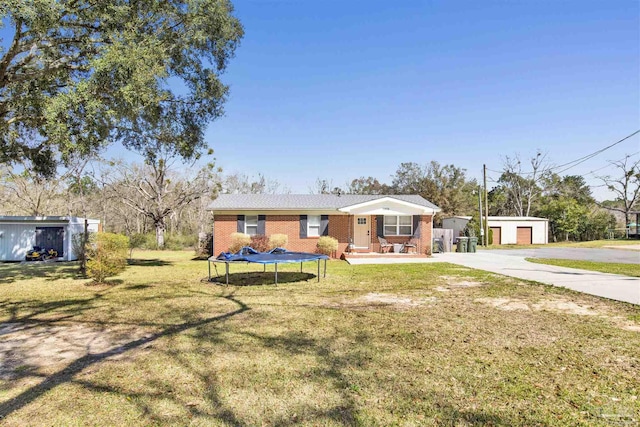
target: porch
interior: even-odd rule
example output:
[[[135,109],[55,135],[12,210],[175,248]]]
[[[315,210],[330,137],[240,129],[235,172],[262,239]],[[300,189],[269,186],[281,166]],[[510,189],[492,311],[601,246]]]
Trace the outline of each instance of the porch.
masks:
[[[386,198],[338,209],[348,215],[346,235],[348,243],[343,258],[348,257],[352,259],[359,257],[388,256],[392,259],[411,257],[424,257],[431,252],[431,237],[432,221],[434,210],[411,203],[384,197]]]

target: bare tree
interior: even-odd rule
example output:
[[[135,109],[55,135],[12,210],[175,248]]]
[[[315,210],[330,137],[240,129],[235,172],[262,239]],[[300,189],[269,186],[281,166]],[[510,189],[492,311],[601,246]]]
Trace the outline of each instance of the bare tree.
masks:
[[[235,173],[226,176],[222,181],[222,193],[227,194],[278,194],[281,190],[281,184],[276,180],[266,178],[263,174],[259,173],[257,178],[247,176],[246,174],[239,173]]]
[[[332,194],[338,195],[346,193],[339,187],[333,185],[333,181],[325,179],[317,178],[315,182],[314,186],[310,186],[309,189],[310,194]]]
[[[622,174],[615,177],[609,175],[597,177],[603,181],[607,188],[616,195],[616,202],[620,203],[620,207],[613,206],[607,206],[607,209],[622,212],[625,216],[625,226],[630,223],[630,213],[640,199],[640,160],[632,161],[628,160],[632,157],[628,155],[622,160],[608,162],[617,168]]]
[[[23,164],[21,172],[17,172],[10,166],[4,169],[5,172],[2,178],[2,183],[7,201],[3,205],[10,207],[6,213],[33,215],[32,216],[63,214],[65,210],[62,194],[61,182],[66,178],[66,174],[61,177],[50,177],[46,178],[33,172],[29,165]]]
[[[498,181],[499,185],[503,188],[507,196],[507,202],[514,214],[518,216],[529,216],[535,201],[541,196],[541,190],[539,183],[550,173],[550,168],[546,160],[546,155],[539,151],[528,161],[532,171],[523,172],[522,167],[522,163],[518,154],[513,157],[505,156],[503,172]]]
[[[121,203],[149,219],[155,229],[157,247],[164,248],[164,236],[167,229],[169,219],[184,207],[217,190],[217,184],[213,164],[208,165],[198,170],[193,174],[181,174],[177,172],[178,165],[183,170],[193,170],[196,161],[186,164],[179,162],[180,157],[171,152],[157,152],[153,160],[148,160],[143,164],[114,163],[109,174],[105,174],[105,179],[108,183],[107,187],[111,200],[115,203]]]

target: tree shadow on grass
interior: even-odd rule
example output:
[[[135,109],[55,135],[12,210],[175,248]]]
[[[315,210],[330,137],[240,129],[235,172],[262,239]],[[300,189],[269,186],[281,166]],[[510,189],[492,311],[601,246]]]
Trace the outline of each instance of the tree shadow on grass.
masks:
[[[68,279],[81,280],[85,278],[79,274],[78,264],[74,262],[40,262],[36,263],[22,263],[0,264],[0,284],[8,284],[22,280],[29,280],[38,278],[42,278],[48,281],[53,281],[63,279]]]
[[[73,382],[73,378],[85,369],[110,357],[130,351],[147,345],[161,338],[178,334],[193,328],[199,327],[216,322],[221,322],[251,309],[245,304],[230,295],[222,297],[239,305],[236,310],[219,315],[196,321],[191,321],[169,326],[158,332],[150,334],[144,337],[130,341],[107,351],[95,354],[88,354],[77,359],[62,369],[53,374],[46,377],[43,381],[0,404],[0,419],[26,406],[46,393],[51,389],[63,384]]]
[[[250,286],[271,285],[275,285],[275,276],[274,272],[244,272],[242,273],[230,273],[228,285],[235,286]],[[291,283],[304,281],[308,281],[312,279],[317,279],[316,275],[308,273],[292,272],[278,272],[278,284]],[[226,285],[226,278],[224,274],[223,275],[212,277],[210,282],[221,285]]]

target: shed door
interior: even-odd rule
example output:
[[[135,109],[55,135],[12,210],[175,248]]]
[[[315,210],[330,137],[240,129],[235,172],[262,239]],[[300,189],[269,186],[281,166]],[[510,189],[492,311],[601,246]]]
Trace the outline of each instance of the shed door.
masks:
[[[64,227],[36,227],[36,246],[39,246],[44,249],[53,249],[57,251],[60,257],[64,255],[63,251],[64,245]]]
[[[493,244],[496,245],[500,245],[501,243],[501,227],[490,227],[490,228],[493,233]]]
[[[532,244],[532,227],[517,227],[517,244],[523,245],[527,245]]]

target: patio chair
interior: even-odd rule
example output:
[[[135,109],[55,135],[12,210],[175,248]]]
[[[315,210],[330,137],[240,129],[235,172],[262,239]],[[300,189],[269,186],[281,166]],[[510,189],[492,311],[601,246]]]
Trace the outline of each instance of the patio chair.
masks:
[[[411,253],[409,252],[416,253],[417,253],[417,249],[418,245],[419,242],[417,238],[413,237],[408,241],[408,242],[404,243],[400,251],[400,252]]]
[[[388,243],[388,242],[385,238],[381,237],[378,237],[379,242],[380,246],[380,252],[383,253],[387,253],[393,248],[393,244]]]

